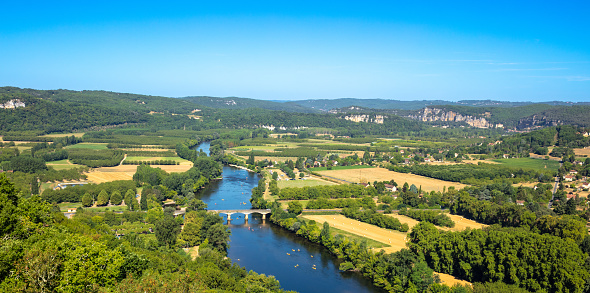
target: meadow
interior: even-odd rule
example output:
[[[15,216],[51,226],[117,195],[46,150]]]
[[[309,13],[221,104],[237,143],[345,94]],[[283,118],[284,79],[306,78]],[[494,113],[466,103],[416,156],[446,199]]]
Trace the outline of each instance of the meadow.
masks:
[[[549,160],[529,158],[512,158],[508,159],[495,159],[491,161],[513,168],[518,168],[540,170],[554,170],[556,171],[559,167],[559,162],[553,160]]]

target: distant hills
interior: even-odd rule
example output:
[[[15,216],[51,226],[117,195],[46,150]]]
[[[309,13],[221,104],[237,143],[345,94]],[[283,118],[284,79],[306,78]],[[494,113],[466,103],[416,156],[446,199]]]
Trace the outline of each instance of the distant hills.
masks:
[[[18,129],[43,129],[50,132],[68,128],[77,129],[86,128],[96,125],[115,125],[125,123],[141,123],[155,119],[157,114],[170,114],[193,118],[205,118],[217,115],[234,116],[231,111],[235,110],[240,112],[256,110],[257,115],[268,117],[297,115],[297,113],[316,114],[318,119],[329,119],[325,115],[341,118],[349,115],[348,120],[364,121],[362,115],[381,115],[387,119],[409,119],[437,126],[467,126],[485,128],[497,128],[501,127],[516,130],[525,130],[567,124],[590,127],[590,102],[577,103],[557,101],[540,103],[485,100],[466,100],[455,102],[440,100],[405,101],[378,99],[315,99],[296,101],[272,101],[233,97],[219,97],[197,96],[175,98],[103,91],[40,90],[11,87],[0,87],[0,105],[20,98],[27,106],[4,113],[4,117],[0,117],[0,131],[8,131]],[[70,117],[76,121],[70,125],[55,125],[56,116]],[[174,119],[167,118],[160,123],[176,123]],[[287,112],[291,114],[278,114],[273,111]]]

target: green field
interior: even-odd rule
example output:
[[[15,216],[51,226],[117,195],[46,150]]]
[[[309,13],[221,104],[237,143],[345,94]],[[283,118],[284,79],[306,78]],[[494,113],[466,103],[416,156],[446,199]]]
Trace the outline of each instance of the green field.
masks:
[[[47,166],[50,166],[56,170],[60,170],[71,169],[80,167],[84,167],[83,165],[71,164],[69,163],[67,159],[62,160],[49,162],[47,162]]]
[[[548,160],[529,158],[513,158],[509,159],[496,159],[491,161],[504,165],[508,167],[517,168],[529,169],[542,170],[551,170],[556,171],[559,167],[560,163],[556,161],[552,160]]]
[[[277,181],[277,184],[280,189],[288,187],[297,187],[295,188],[307,187],[323,185],[336,185],[335,183],[318,180],[312,179],[308,179],[302,180],[299,179],[295,180],[281,180]]]
[[[375,166],[365,165],[354,165],[350,166],[333,166],[331,170],[339,170],[356,169],[375,168]],[[326,171],[328,170],[327,167],[318,167],[314,168],[309,168],[310,171]]]
[[[75,149],[80,148],[98,150],[104,150],[108,149],[107,147],[107,143],[78,143],[80,144],[71,145],[66,147],[66,149]]]

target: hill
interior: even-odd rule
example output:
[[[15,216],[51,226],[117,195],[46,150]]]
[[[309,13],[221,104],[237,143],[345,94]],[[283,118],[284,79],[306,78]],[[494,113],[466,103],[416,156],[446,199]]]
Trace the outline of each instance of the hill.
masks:
[[[182,100],[189,101],[196,104],[218,109],[238,109],[257,108],[271,110],[291,112],[312,113],[316,113],[320,111],[300,105],[293,102],[282,103],[271,101],[251,99],[247,98],[227,97],[226,98],[202,96],[195,96],[193,97],[187,97],[181,98]]]

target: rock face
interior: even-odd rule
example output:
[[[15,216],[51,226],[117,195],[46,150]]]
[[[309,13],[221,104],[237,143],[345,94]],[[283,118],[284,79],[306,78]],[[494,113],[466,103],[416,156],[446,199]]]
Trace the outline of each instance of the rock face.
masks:
[[[25,103],[23,102],[19,99],[13,99],[11,100],[6,102],[2,104],[0,104],[0,108],[8,109],[12,109],[20,107],[25,107]]]
[[[369,123],[370,122],[379,124],[383,124],[385,118],[387,118],[386,116],[380,115],[348,115],[350,116],[345,116],[344,119],[355,122],[365,122]]]
[[[444,109],[434,108],[430,108],[426,107],[426,108],[420,110],[417,114],[408,116],[409,118],[426,122],[438,121],[449,122],[464,122],[473,127],[481,128],[485,128],[504,127],[501,124],[495,125],[491,123],[484,117],[476,117],[468,115],[464,115],[451,111],[445,111]],[[490,113],[486,113],[482,116],[490,117]]]

